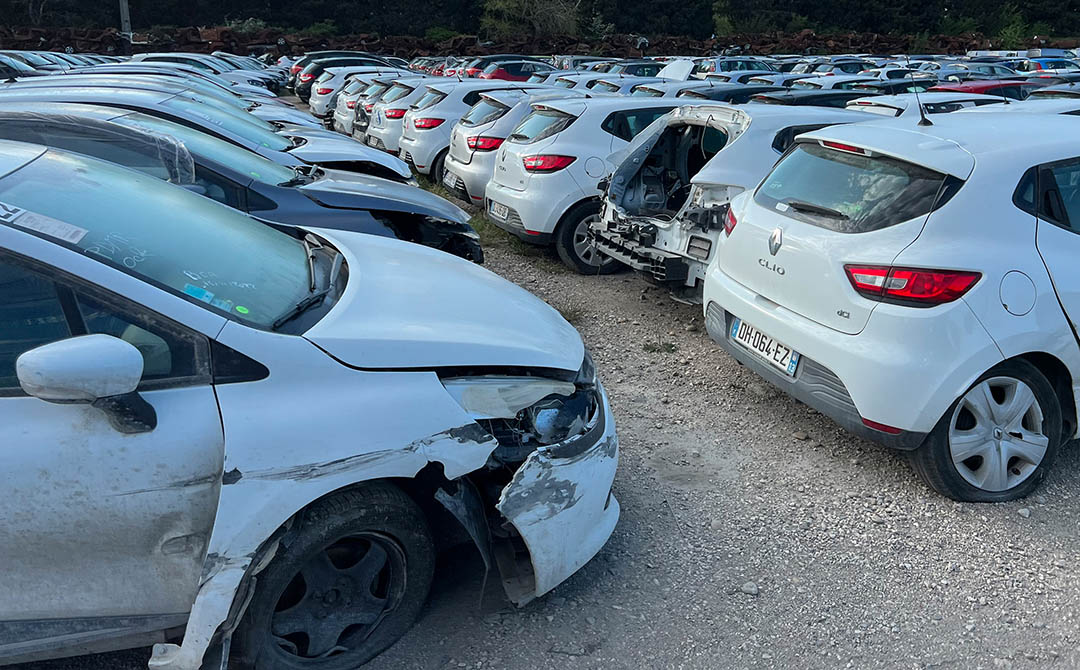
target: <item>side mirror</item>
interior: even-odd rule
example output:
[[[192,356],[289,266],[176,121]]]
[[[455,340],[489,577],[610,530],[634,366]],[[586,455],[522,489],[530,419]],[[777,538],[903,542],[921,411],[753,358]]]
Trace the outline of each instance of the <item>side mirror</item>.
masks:
[[[21,388],[30,395],[49,402],[62,403],[88,403],[105,412],[113,428],[123,433],[136,433],[152,431],[156,426],[156,412],[136,391],[143,373],[143,356],[133,345],[118,338],[101,334],[93,334],[65,339],[38,347],[20,355],[16,362],[16,372]]]

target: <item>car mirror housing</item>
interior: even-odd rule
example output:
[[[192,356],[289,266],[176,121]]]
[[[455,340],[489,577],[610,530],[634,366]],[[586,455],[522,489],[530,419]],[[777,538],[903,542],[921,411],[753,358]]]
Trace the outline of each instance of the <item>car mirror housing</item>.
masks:
[[[142,355],[135,346],[118,338],[102,334],[92,334],[64,339],[37,347],[20,355],[16,362],[17,377],[23,390],[30,395],[49,402],[62,403],[88,403],[105,412],[112,427],[122,433],[135,433],[151,431],[156,425],[156,412],[136,391],[142,376],[144,363]]]

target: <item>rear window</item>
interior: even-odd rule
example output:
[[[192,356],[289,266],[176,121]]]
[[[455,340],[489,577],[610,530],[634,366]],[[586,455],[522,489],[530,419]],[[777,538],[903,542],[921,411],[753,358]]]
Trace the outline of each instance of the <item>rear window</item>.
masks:
[[[663,92],[658,90],[641,86],[633,88],[630,96],[635,97],[663,97]]]
[[[571,88],[575,85],[576,81],[575,79],[562,78],[558,78],[555,82],[554,86],[565,88]]]
[[[470,127],[480,125],[494,121],[506,113],[510,108],[488,98],[482,98],[480,102],[476,103],[460,120],[461,125]]]
[[[751,77],[746,83],[750,84],[771,85],[772,83],[769,79],[762,77]]]
[[[498,62],[493,62],[483,69],[481,73],[488,74],[493,73],[498,70],[500,66]]]
[[[528,78],[527,83],[541,83],[546,80],[549,75],[546,71],[545,73],[537,73],[532,75]]]
[[[328,71],[324,71],[316,80],[316,83],[323,83],[333,78],[334,74]]]
[[[428,89],[417,102],[410,107],[415,110],[422,110],[433,106],[445,98],[446,94],[433,89]]]
[[[513,141],[526,144],[532,143],[553,136],[567,127],[578,117],[551,109],[535,110],[527,116],[523,120],[508,138]]]
[[[619,92],[621,87],[617,84],[610,82],[605,81],[601,81],[595,84],[594,89],[607,92],[615,93]]]
[[[807,80],[799,80],[792,83],[791,88],[796,89],[820,89],[824,86],[820,83],[814,82]]]
[[[343,94],[348,95],[354,94],[360,91],[365,87],[365,83],[361,81],[357,80],[353,80],[346,85],[343,90]]]
[[[381,99],[382,102],[393,102],[403,98],[413,92],[416,88],[404,84],[396,83],[388,89]]]
[[[863,233],[882,229],[926,215],[946,200],[956,190],[946,182],[963,183],[927,168],[884,156],[869,156],[838,150],[807,142],[799,144],[781,160],[755,193],[755,202],[789,217],[839,233]]]
[[[389,85],[384,83],[372,83],[364,89],[361,95],[363,97],[379,96],[389,88]]]
[[[685,90],[678,93],[676,97],[696,99],[706,100],[709,99],[707,96],[695,91],[691,90]]]

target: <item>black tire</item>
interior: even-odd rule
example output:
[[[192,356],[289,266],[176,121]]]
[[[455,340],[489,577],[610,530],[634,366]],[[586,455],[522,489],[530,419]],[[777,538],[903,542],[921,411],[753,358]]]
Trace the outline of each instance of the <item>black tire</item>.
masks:
[[[582,254],[580,250],[583,242],[581,238],[583,222],[598,216],[600,212],[600,201],[592,200],[577,204],[565,214],[556,229],[554,237],[556,250],[564,264],[581,274],[612,274],[621,268],[620,262],[593,249]]]
[[[268,567],[256,576],[255,594],[233,638],[232,656],[238,667],[259,670],[351,670],[371,660],[402,637],[415,622],[427,598],[433,576],[435,557],[434,545],[424,514],[417,505],[397,487],[383,483],[374,483],[332,495],[302,512]],[[370,625],[352,623],[334,638],[332,631],[321,637],[336,640],[322,657],[315,657],[317,638],[302,632],[283,633],[297,621],[330,628],[340,621],[360,616],[356,612],[385,597],[385,608]],[[367,559],[375,554],[376,544],[387,557],[387,567],[370,580],[367,592],[357,588],[348,570],[364,572]],[[325,563],[319,559],[330,560],[335,582],[326,592],[308,586],[301,571],[314,575],[326,575]],[[358,552],[364,552],[354,565],[348,566],[348,558]],[[275,625],[283,636],[273,634]]]
[[[429,177],[434,184],[442,185],[446,169],[445,168],[445,163],[448,153],[448,149],[439,153],[432,164]]]
[[[973,502],[1002,502],[1025,497],[1035,489],[1052,465],[1062,441],[1063,424],[1060,403],[1049,380],[1033,364],[1021,359],[1013,359],[999,364],[979,377],[970,388],[974,389],[987,380],[998,378],[1009,378],[1025,383],[1032,391],[1042,416],[1040,432],[1049,440],[1042,459],[1027,477],[1012,487],[1001,490],[986,490],[970,483],[960,472],[952,457],[949,434],[954,420],[958,420],[957,409],[964,397],[958,398],[939,421],[920,448],[911,453],[909,457],[913,467],[932,489],[943,495],[958,501]],[[963,468],[968,461],[963,461],[959,467]],[[1006,465],[1011,473],[1014,466]]]

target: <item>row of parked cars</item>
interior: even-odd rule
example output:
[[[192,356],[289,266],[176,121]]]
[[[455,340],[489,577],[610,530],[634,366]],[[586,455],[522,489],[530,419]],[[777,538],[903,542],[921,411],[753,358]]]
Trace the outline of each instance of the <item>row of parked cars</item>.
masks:
[[[1027,61],[1047,65],[1042,76],[1019,76],[1010,56],[981,54],[960,59],[836,57],[825,59],[669,59],[650,77],[605,76],[594,63],[562,63],[578,69],[518,82],[467,77],[351,73],[314,114],[329,126],[401,157],[481,210],[488,220],[529,243],[553,245],[567,266],[590,275],[630,268],[684,298],[701,303],[710,336],[742,364],[859,436],[907,452],[920,475],[938,492],[962,501],[1003,501],[1025,496],[1040,482],[1062,444],[1078,435],[1077,404],[1080,352],[1073,324],[1080,306],[1069,256],[1080,248],[1073,206],[1080,202],[1080,147],[1064,140],[1079,128],[1080,96],[1068,66],[1034,53]],[[727,73],[728,82],[694,78],[703,65]],[[966,69],[971,77],[939,79],[931,73]],[[766,67],[798,74],[761,74]],[[741,79],[738,62],[755,74]]]
[[[0,82],[0,420],[8,437],[0,464],[0,562],[14,585],[0,601],[0,664],[154,644],[153,668],[354,668],[375,657],[409,630],[427,599],[438,550],[461,542],[473,544],[511,601],[522,606],[567,579],[604,545],[620,514],[611,489],[619,453],[614,419],[591,358],[576,330],[546,303],[484,269],[480,240],[460,207],[418,187],[408,162],[326,127],[274,92],[309,84],[322,96],[324,63],[280,66],[226,54],[147,53],[126,60],[11,50],[0,55],[29,67]],[[349,54],[377,74],[410,74],[405,62],[373,54]]]

